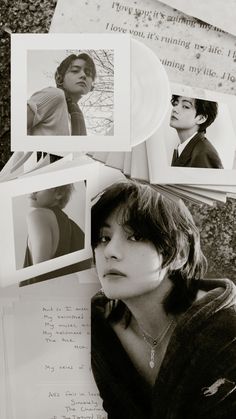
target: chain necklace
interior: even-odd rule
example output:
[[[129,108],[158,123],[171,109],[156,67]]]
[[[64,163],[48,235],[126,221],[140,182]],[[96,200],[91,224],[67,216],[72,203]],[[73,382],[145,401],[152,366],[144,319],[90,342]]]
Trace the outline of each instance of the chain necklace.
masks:
[[[162,342],[170,329],[173,324],[174,326],[175,321],[173,320],[169,322],[166,328],[155,338],[154,338],[148,333],[139,325],[139,327],[141,331],[144,342],[151,348],[150,354],[150,358],[149,365],[152,370],[155,366],[155,354],[158,347]]]

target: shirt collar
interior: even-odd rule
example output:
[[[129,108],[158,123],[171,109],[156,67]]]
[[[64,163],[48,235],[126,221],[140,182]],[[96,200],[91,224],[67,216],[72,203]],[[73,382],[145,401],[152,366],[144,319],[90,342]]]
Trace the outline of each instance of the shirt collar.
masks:
[[[197,133],[197,131],[186,140],[182,143],[180,143],[177,147],[178,152],[178,156],[180,156],[184,149],[190,141]]]

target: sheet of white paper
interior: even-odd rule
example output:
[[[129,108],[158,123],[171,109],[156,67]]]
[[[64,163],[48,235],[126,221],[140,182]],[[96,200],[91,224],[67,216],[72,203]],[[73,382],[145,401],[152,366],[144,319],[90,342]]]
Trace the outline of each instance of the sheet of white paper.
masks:
[[[98,419],[100,414],[104,417],[100,399],[92,376],[90,364],[90,295],[85,298],[68,299],[55,299],[40,301],[29,301],[25,300],[15,304],[14,311],[14,331],[15,337],[13,374],[10,388],[13,389],[13,403],[15,415],[15,419],[42,419],[61,418],[66,417],[71,418],[79,416],[84,411]],[[23,381],[24,386],[20,385]]]
[[[130,176],[131,174],[131,152],[127,152],[125,153],[124,164],[123,171],[125,175]]]
[[[194,187],[195,189],[202,188],[206,190],[224,192],[232,193],[236,193],[236,184],[235,186],[223,185],[187,185],[190,187]]]
[[[226,192],[214,191],[208,189],[200,188],[196,188],[192,186],[184,185],[173,185],[173,187],[183,191],[189,192],[194,194],[197,195],[209,198],[213,200],[219,201],[225,203],[226,201]]]
[[[27,166],[28,160],[24,166],[24,174],[34,171],[38,170],[47,166],[50,165],[50,156],[51,155],[47,154],[44,156],[42,152],[42,155],[37,163],[37,160],[35,164],[36,165],[29,167]],[[36,154],[37,152],[34,154]]]
[[[168,191],[174,195],[182,199],[188,199],[188,201],[189,201],[196,204],[203,203],[212,206],[214,203],[214,199],[209,198],[202,195],[200,195],[187,191],[180,189],[175,186],[174,187],[169,185],[164,185],[164,189],[167,191]]]
[[[10,173],[14,165],[16,165],[18,161],[22,160],[23,156],[24,158],[25,153],[21,151],[17,152],[14,152],[2,169],[0,172],[0,176],[2,176],[8,173]]]
[[[214,122],[207,129],[206,136],[216,149],[223,163],[224,169],[203,168],[195,167],[175,167],[171,166],[173,152],[179,142],[177,131],[171,127],[170,123],[171,107],[164,122],[161,127],[151,138],[146,141],[149,166],[150,179],[151,183],[172,184],[177,184],[222,185],[235,186],[236,182],[235,177],[235,170],[231,170],[233,166],[233,160],[236,147],[236,129],[235,106],[236,103],[234,95],[228,95],[204,89],[199,89],[172,83],[171,88],[172,94],[205,100],[214,101],[218,103],[218,113]]]
[[[82,385],[78,384],[74,385],[73,384],[61,385],[56,384],[32,386],[28,390],[26,401],[30,400],[30,404],[26,406],[26,416],[19,417],[19,413],[16,419],[78,419],[106,419],[107,416],[102,407],[102,402],[99,396],[98,391],[93,383],[88,384],[84,383]]]
[[[201,20],[209,23],[221,29],[234,35],[236,35],[236,28],[235,24],[236,20],[236,0],[228,0],[227,3],[223,0],[197,0],[164,0],[163,3],[180,10],[187,14],[195,17]]]
[[[17,177],[22,174],[23,174],[24,170],[24,163],[31,157],[32,153],[33,152],[27,152],[22,154],[21,151],[19,154],[14,153],[13,156],[12,160],[10,159],[6,166],[5,165],[3,169],[1,172],[0,177],[0,181],[3,182],[13,179]]]
[[[15,348],[14,335],[14,317],[12,311],[12,304],[7,305],[9,306],[5,306],[3,319],[4,341],[4,346],[5,354],[4,352],[5,362],[5,371],[6,375],[5,380],[6,411],[6,418],[11,419],[15,419],[14,415],[13,398],[13,389],[12,385],[14,380],[14,352]]]
[[[116,168],[120,170],[123,170],[124,160],[125,152],[110,152],[107,157],[105,161],[105,164],[111,167]],[[134,148],[136,148],[135,146]]]
[[[131,177],[134,178],[142,180],[149,181],[149,176],[148,163],[146,146],[146,142],[143,142],[132,149],[131,154]]]
[[[51,32],[96,32],[129,33],[135,38],[142,41],[156,53],[164,65],[171,81],[187,84],[197,87],[201,87],[226,93],[235,94],[236,90],[235,62],[236,54],[235,40],[234,36],[224,33],[220,30],[189,16],[187,16],[156,0],[126,0],[114,2],[109,0],[97,0],[95,5],[92,1],[87,2],[80,0],[59,0],[56,8],[51,27]]]
[[[2,302],[0,302],[0,417],[4,418],[5,416],[6,418],[6,408],[7,410],[6,401],[6,375],[5,354],[4,342],[3,321],[3,309]]]

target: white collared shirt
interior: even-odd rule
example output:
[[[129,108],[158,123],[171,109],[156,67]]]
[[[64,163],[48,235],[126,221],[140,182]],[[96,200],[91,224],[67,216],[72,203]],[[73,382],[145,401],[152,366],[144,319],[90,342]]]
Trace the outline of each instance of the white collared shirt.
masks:
[[[184,149],[193,137],[196,135],[197,131],[195,133],[182,143],[181,143],[177,146],[178,156],[179,157],[183,151]]]

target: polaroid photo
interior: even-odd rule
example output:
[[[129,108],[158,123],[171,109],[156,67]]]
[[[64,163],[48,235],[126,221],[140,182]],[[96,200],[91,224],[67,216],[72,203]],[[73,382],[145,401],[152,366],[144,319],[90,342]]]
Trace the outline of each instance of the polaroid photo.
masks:
[[[234,157],[236,148],[236,100],[234,96],[176,84],[172,84],[172,96],[168,113],[160,129],[146,142],[150,177],[151,183],[170,184],[229,185],[235,185]]]
[[[49,152],[72,151],[127,151],[131,149],[130,126],[130,36],[123,34],[12,34],[11,45],[11,124],[12,128],[11,145],[12,150],[36,151],[41,150]]]
[[[64,275],[85,269],[82,262],[92,258],[90,243],[90,206],[94,187],[93,180],[98,168],[98,162],[51,172],[29,177],[13,180],[0,185],[0,193],[2,205],[1,220],[1,238],[0,249],[2,257],[0,268],[0,282],[3,287],[19,282],[20,283],[42,275],[42,280],[48,279],[47,274],[54,271],[59,275]],[[73,264],[73,271],[69,270]],[[92,265],[85,267],[88,269]]]

